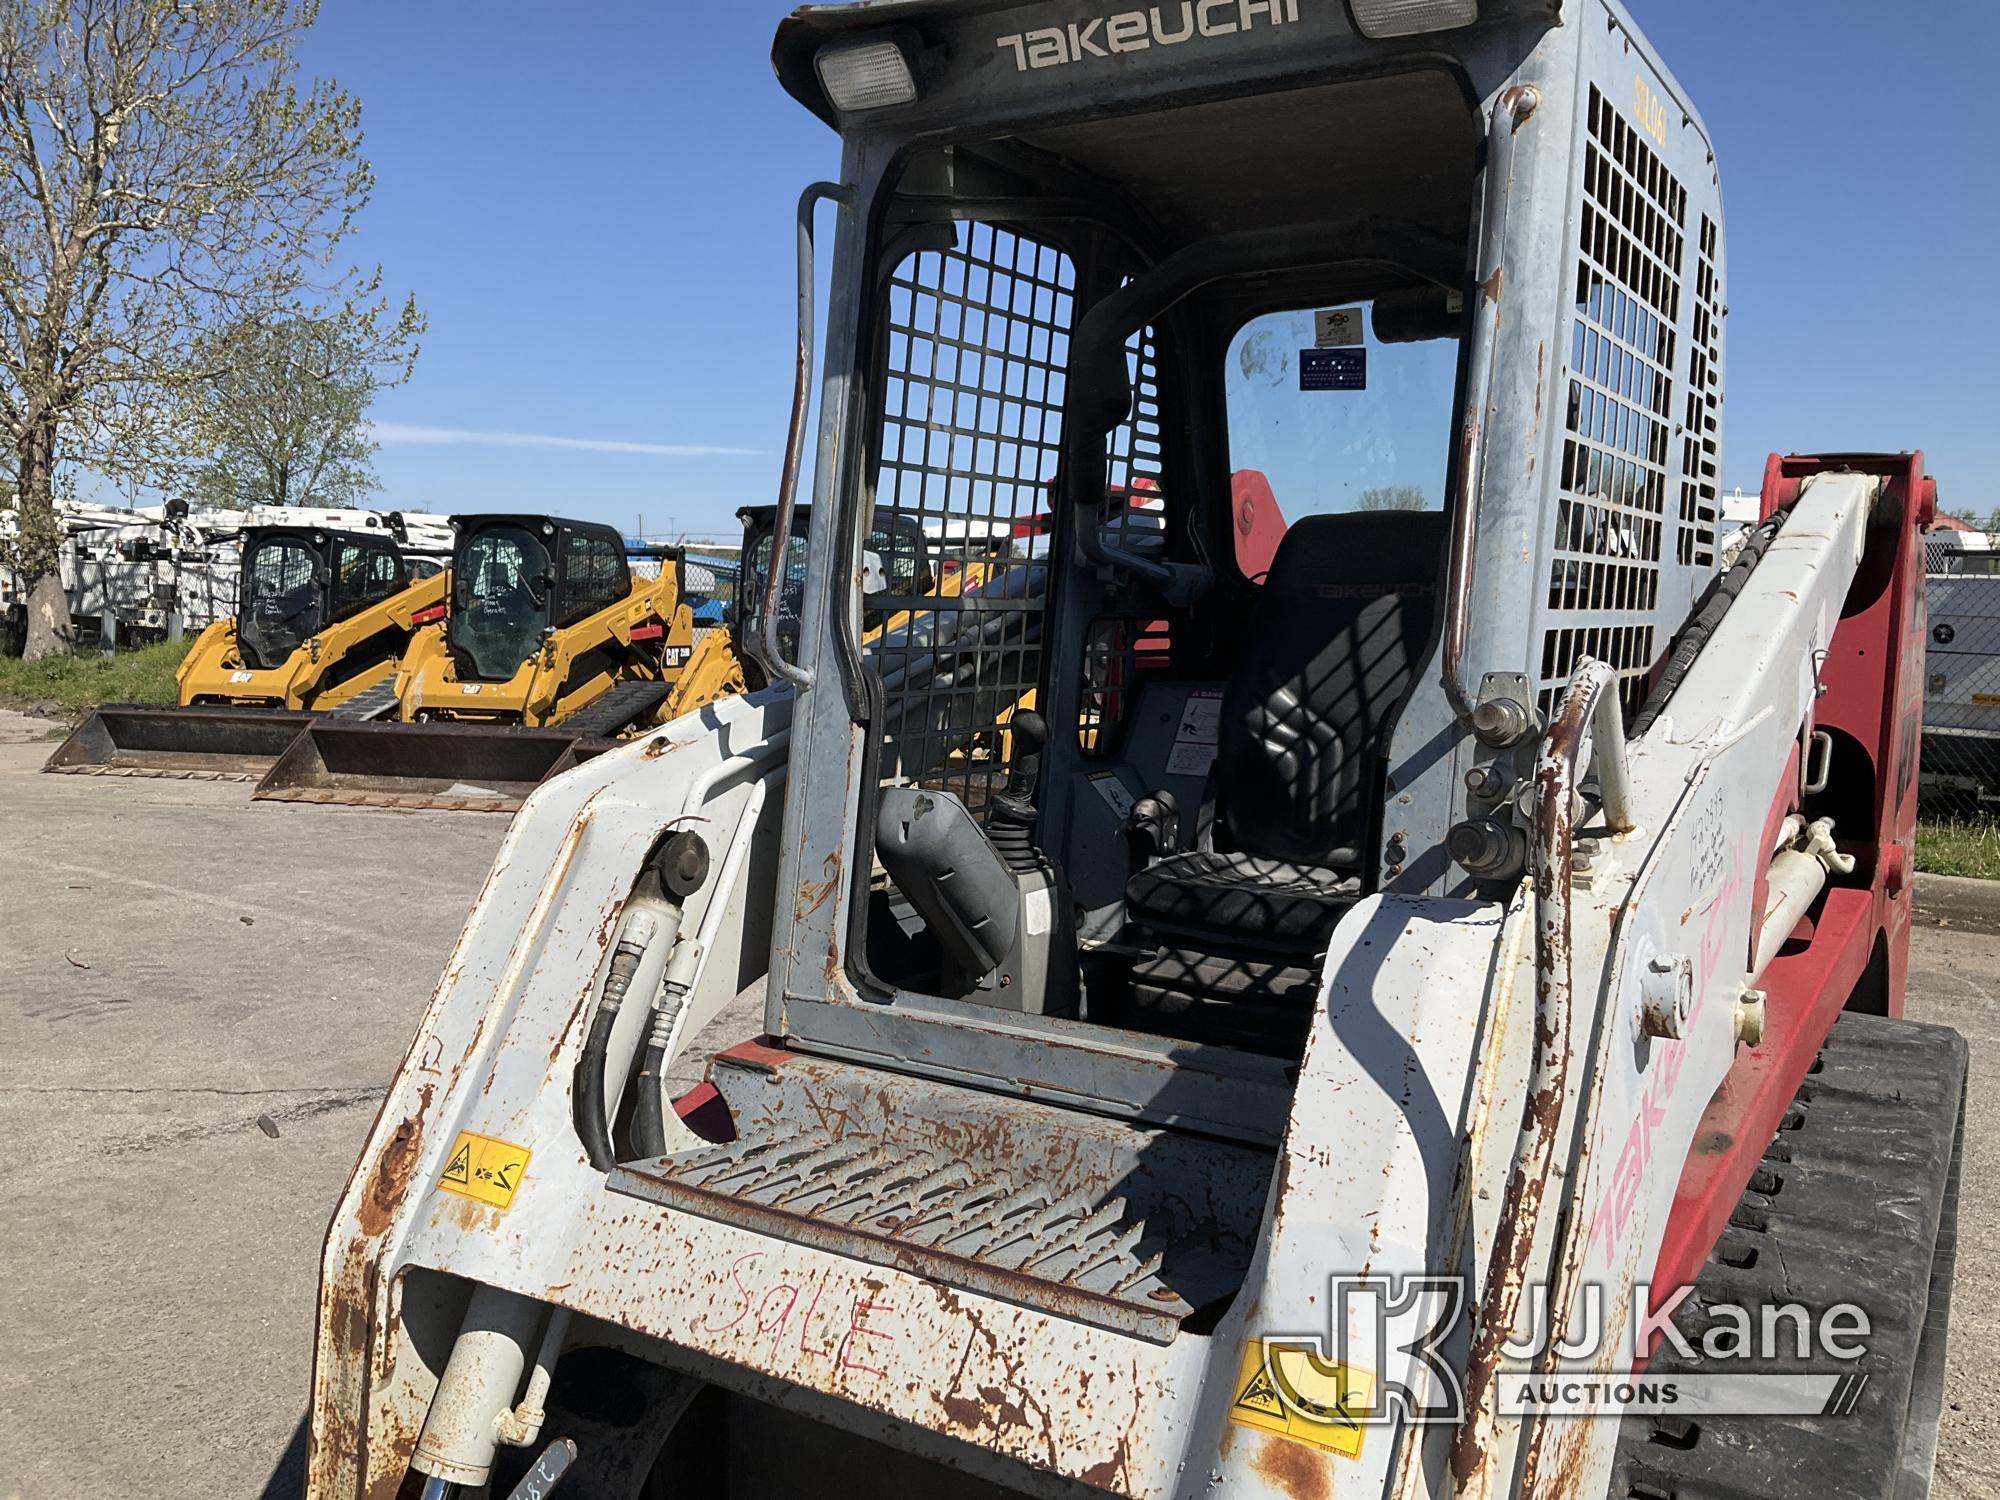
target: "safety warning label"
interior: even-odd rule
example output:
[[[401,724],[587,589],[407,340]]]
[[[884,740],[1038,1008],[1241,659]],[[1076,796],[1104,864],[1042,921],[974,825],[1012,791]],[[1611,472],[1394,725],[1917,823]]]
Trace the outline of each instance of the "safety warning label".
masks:
[[[1216,757],[1222,709],[1222,694],[1220,690],[1200,689],[1190,693],[1183,705],[1165,768],[1167,774],[1179,776],[1205,776]]]
[[[465,1130],[458,1135],[439,1183],[440,1188],[504,1209],[509,1207],[520,1185],[532,1153],[528,1148]]]
[[[1315,311],[1315,347],[1320,349],[1357,346],[1364,344],[1365,310],[1359,306],[1335,309],[1323,309]]]
[[[1370,1373],[1345,1364],[1325,1362],[1311,1349],[1274,1345],[1255,1339],[1246,1342],[1229,1417],[1235,1423],[1300,1441],[1347,1458],[1359,1458],[1375,1384]]]

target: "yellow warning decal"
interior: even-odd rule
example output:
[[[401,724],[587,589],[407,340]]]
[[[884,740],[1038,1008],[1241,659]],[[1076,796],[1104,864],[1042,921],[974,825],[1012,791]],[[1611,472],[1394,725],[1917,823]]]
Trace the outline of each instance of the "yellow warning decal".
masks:
[[[1245,1344],[1229,1417],[1235,1423],[1300,1441],[1347,1458],[1360,1457],[1367,1415],[1372,1407],[1374,1380],[1371,1373],[1345,1364],[1325,1362],[1311,1349],[1251,1339]]]
[[[439,1183],[440,1188],[504,1209],[509,1207],[520,1185],[532,1154],[528,1148],[465,1130],[458,1135]]]

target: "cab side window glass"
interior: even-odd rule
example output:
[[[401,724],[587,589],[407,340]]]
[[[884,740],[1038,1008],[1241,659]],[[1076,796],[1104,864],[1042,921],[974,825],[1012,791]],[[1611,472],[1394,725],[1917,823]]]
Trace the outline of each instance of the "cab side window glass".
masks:
[[[400,558],[391,548],[371,541],[343,540],[335,547],[332,598],[334,619],[346,618],[398,592],[404,581]]]
[[[629,591],[629,575],[621,548],[607,537],[571,533],[565,540],[563,556],[564,598],[563,624],[570,624],[596,613],[622,600]]]

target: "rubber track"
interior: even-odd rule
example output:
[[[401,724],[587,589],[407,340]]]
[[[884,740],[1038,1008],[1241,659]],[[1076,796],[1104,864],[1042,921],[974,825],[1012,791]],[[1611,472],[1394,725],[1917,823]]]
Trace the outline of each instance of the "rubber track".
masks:
[[[393,678],[367,689],[327,711],[331,718],[353,720],[374,720],[395,707],[398,701],[396,686]]]
[[[556,727],[576,733],[579,737],[598,738],[616,735],[665,699],[671,690],[670,684],[647,679],[636,679],[619,683],[597,700],[557,723]]]
[[[1844,1301],[1860,1305],[1871,1318],[1866,1353],[1852,1369],[1868,1378],[1852,1411],[1840,1416],[1624,1419],[1610,1494],[1614,1500],[1915,1500],[1927,1494],[1942,1389],[1967,1057],[1965,1040],[1947,1028],[1852,1014],[1840,1016],[1675,1323],[1696,1350],[1714,1304],[1801,1303],[1815,1312]],[[1767,1364],[1709,1362],[1699,1367],[1714,1373],[1836,1367],[1823,1358]],[[1650,1373],[1690,1373],[1698,1367],[1664,1344]]]

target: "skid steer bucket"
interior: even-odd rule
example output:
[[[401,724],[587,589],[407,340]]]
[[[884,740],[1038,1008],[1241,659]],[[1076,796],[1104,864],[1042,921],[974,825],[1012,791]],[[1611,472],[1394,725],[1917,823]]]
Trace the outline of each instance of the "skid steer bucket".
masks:
[[[162,777],[184,779],[254,781],[266,773],[315,716],[295,710],[225,706],[166,707],[139,705],[104,705],[81,722],[45,764],[45,771],[78,774]]]
[[[321,719],[300,733],[255,789],[256,799],[387,807],[512,812],[543,778],[574,763],[572,752],[578,737],[570,731],[446,723],[393,724]]]

